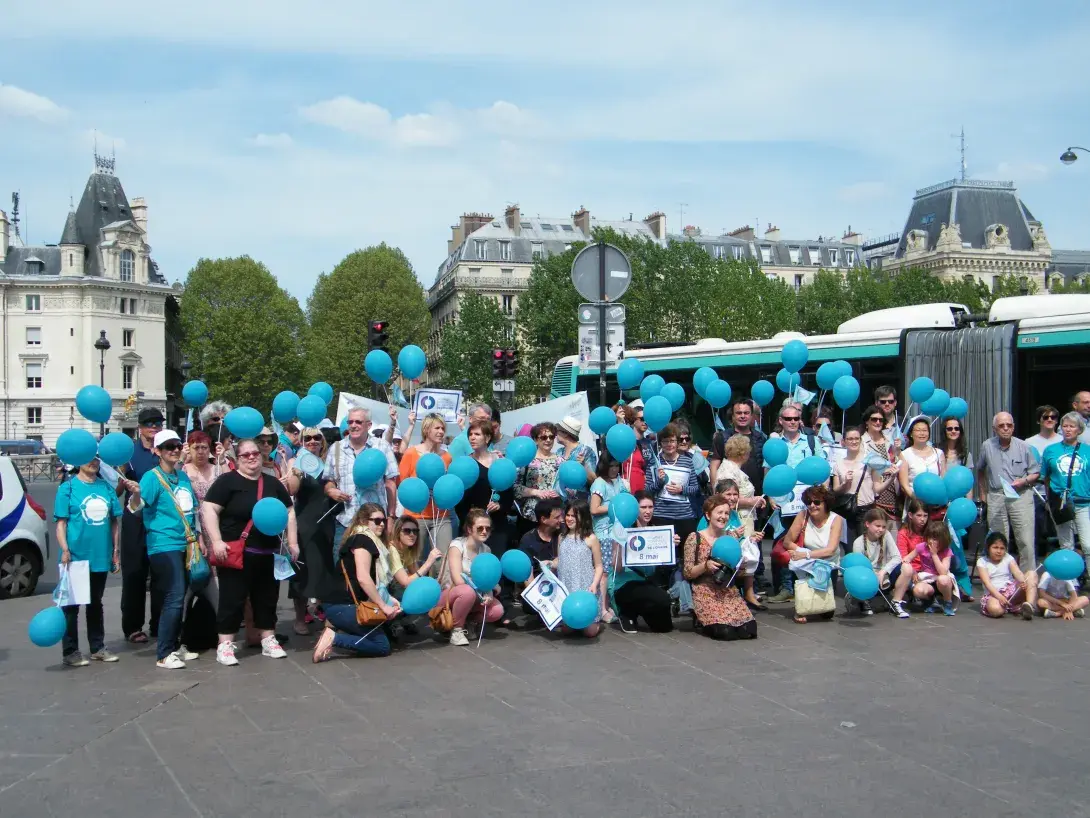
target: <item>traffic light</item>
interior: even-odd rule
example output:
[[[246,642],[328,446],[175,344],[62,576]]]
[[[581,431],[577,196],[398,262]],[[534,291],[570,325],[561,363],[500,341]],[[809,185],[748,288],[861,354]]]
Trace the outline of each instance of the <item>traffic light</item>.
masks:
[[[508,379],[513,379],[517,377],[519,363],[517,350],[508,348],[505,352],[506,365],[505,370],[505,377]]]
[[[374,320],[369,322],[368,335],[368,349],[386,349],[388,342],[388,322],[384,320]]]
[[[505,379],[505,365],[506,361],[505,354],[505,350],[497,348],[493,350],[492,361],[492,376],[493,380]]]

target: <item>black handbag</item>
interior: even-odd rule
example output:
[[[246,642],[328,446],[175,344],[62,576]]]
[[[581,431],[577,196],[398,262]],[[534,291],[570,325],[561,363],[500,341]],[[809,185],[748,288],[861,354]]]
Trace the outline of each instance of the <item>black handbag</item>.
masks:
[[[863,480],[867,478],[867,467],[864,462],[862,469],[862,473],[856,488],[852,494],[841,498],[835,505],[833,510],[850,522],[854,521],[857,509],[858,499]]]
[[[1047,498],[1049,511],[1054,523],[1058,525],[1070,522],[1075,518],[1074,504],[1067,501],[1071,489],[1073,470],[1077,455],[1081,442],[1077,442],[1070,459],[1066,487],[1064,491],[1058,494],[1050,491]]]

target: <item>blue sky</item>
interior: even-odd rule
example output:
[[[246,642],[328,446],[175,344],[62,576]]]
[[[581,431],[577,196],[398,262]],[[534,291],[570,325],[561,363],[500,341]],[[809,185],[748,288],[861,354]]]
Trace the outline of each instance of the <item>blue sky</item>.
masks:
[[[101,153],[116,149],[118,173],[128,195],[149,201],[149,243],[168,280],[183,279],[198,258],[248,254],[262,261],[304,303],[317,276],[353,250],[383,241],[403,248],[426,287],[445,258],[450,229],[463,211],[501,212],[514,201],[529,215],[565,216],[583,206],[603,219],[665,211],[671,233],[684,221],[710,232],[771,221],[792,239],[841,234],[848,226],[869,236],[901,231],[915,189],[951,178],[958,173],[957,130],[966,127],[970,176],[1014,180],[1056,248],[1089,249],[1090,154],[1068,168],[1057,157],[1070,143],[1090,146],[1090,18],[1084,2],[888,2],[688,2],[679,13],[662,3],[614,2],[480,4],[324,2],[304,5],[276,0],[158,4],[59,0],[7,8],[0,17],[0,205],[9,210],[10,191],[21,190],[25,225],[32,243],[57,242],[71,196],[79,197],[91,168],[94,131]]]

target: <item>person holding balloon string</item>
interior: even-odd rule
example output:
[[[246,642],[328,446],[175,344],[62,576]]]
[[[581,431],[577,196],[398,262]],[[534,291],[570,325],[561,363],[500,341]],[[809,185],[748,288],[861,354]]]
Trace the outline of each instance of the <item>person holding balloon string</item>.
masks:
[[[841,551],[840,546],[844,520],[830,509],[832,493],[825,485],[818,484],[807,487],[802,494],[803,511],[796,515],[784,537],[773,550],[773,559],[781,564],[787,559],[786,570],[782,574],[783,590],[794,600],[796,581],[810,582],[808,577],[803,576],[803,567],[794,565],[806,561],[819,560],[829,564],[834,570],[839,567]],[[794,621],[798,624],[807,624],[807,617],[795,614]],[[768,601],[776,602],[781,601],[777,596]],[[833,618],[830,611],[825,617]]]
[[[672,600],[669,593],[654,583],[653,568],[626,567],[618,568],[609,583],[609,591],[618,614],[621,631],[632,634],[638,632],[638,619],[643,618],[649,629],[657,634],[671,632],[674,628],[671,608]],[[617,505],[622,507],[635,501],[636,507],[636,519],[631,521],[630,510],[614,511],[618,524],[628,528],[646,528],[651,526],[654,512],[654,496],[645,489],[626,496],[632,500],[616,500]],[[673,538],[675,550],[681,543],[679,536],[675,533]],[[629,520],[633,525],[624,525]]]
[[[690,497],[700,497],[701,492],[698,478],[693,466],[693,459],[690,453],[680,451],[678,447],[679,430],[676,424],[668,423],[659,427],[658,440],[660,450],[658,456],[647,466],[645,486],[656,498],[654,525],[661,526],[672,525],[684,543],[696,529],[698,518],[694,516]],[[673,569],[668,566],[658,572],[660,583],[669,587]],[[648,423],[654,428],[655,424]]]
[[[977,574],[985,591],[980,602],[980,612],[987,618],[1001,618],[1007,613],[1020,614],[1024,620],[1031,621],[1036,610],[1037,592],[1037,576],[1035,571],[1023,574],[1013,556],[1008,553],[1007,537],[1000,532],[991,532],[985,540],[985,555],[978,560],[976,566]]]
[[[595,532],[589,505],[581,499],[567,502],[564,509],[564,531],[559,545],[557,576],[570,595],[580,591],[586,591],[598,598],[602,592],[606,582],[601,543]],[[595,612],[594,620],[579,630],[586,637],[593,638],[600,632],[601,610]],[[571,632],[570,628],[565,624],[565,632]]]
[[[405,513],[396,520],[386,545],[389,566],[392,577],[387,587],[391,597],[401,603],[406,589],[414,582],[425,577],[429,577],[432,567],[441,559],[442,553],[436,548],[431,548],[426,558],[421,559],[420,530],[419,520]],[[402,623],[403,630],[410,635],[418,635],[418,629],[415,623],[408,620]]]
[[[945,460],[942,452],[930,444],[930,419],[924,416],[918,416],[909,422],[907,431],[911,445],[901,451],[901,458],[898,470],[898,479],[902,494],[907,498],[915,496],[915,481],[921,474],[928,473],[941,478],[945,470]]]
[[[303,428],[300,433],[301,448],[287,464],[283,482],[294,503],[298,538],[301,555],[295,566],[296,573],[288,580],[289,596],[292,600],[295,614],[294,631],[299,636],[309,634],[309,626],[316,618],[323,619],[325,613],[316,606],[313,615],[309,609],[309,600],[317,596],[307,591],[311,586],[309,565],[322,565],[319,548],[332,549],[332,520],[324,516],[329,510],[329,502],[323,491],[320,479],[329,446],[321,430],[314,426]],[[309,463],[308,471],[302,467]]]
[[[612,577],[618,569],[620,561],[620,550],[614,534],[615,515],[612,510],[612,502],[619,495],[628,493],[628,487],[621,475],[621,465],[606,451],[598,461],[595,479],[590,488],[590,502],[589,506],[593,522],[593,530],[599,541],[603,566],[608,576]],[[600,585],[601,616],[603,623],[610,624],[614,621],[613,611],[609,608],[607,582]]]
[[[480,622],[482,630],[485,622],[496,622],[502,619],[504,612],[503,605],[494,597],[499,591],[500,574],[487,578],[493,581],[485,587],[473,577],[473,563],[482,555],[493,556],[486,542],[492,527],[488,513],[482,508],[474,508],[469,510],[463,523],[462,536],[452,540],[441,565],[439,582],[443,592],[438,604],[450,607],[454,624],[449,641],[452,646],[469,646],[467,622],[472,617]]]
[[[1041,459],[1041,479],[1048,486],[1048,510],[1055,520],[1058,541],[1061,549],[1074,550],[1076,532],[1088,572],[1090,569],[1090,447],[1082,442],[1081,438],[1086,428],[1086,423],[1078,412],[1071,411],[1064,415],[1060,422],[1061,440],[1050,445]]]
[[[558,456],[553,453],[553,448],[556,437],[556,426],[550,422],[541,422],[532,427],[530,436],[537,447],[536,453],[528,464],[518,469],[517,479],[514,485],[514,495],[520,514],[516,535],[520,538],[535,526],[536,522],[535,508],[538,501],[547,498],[559,498],[561,494],[557,491],[556,486],[560,462]]]
[[[431,489],[440,477],[444,475],[451,462],[451,455],[443,449],[446,432],[446,423],[440,414],[430,413],[424,419],[421,427],[422,443],[409,447],[398,465],[399,476],[402,482],[414,477],[421,478]],[[453,536],[450,511],[438,507],[434,501],[430,500],[423,509],[412,509],[405,505],[406,513],[418,520],[426,536],[427,545],[445,551]]]
[[[884,431],[885,415],[879,405],[870,405],[863,412],[862,444],[865,461],[875,472],[872,478],[872,486],[875,496],[874,505],[886,512],[890,519],[890,530],[896,532],[901,516],[898,512],[899,498],[898,494],[899,482],[899,438],[895,441],[889,441]],[[875,464],[885,461],[885,466],[880,468]]]
[[[566,489],[564,495],[567,500],[580,499],[588,502],[589,494],[585,487],[596,478],[598,455],[593,449],[580,441],[579,437],[582,430],[582,423],[574,417],[566,416],[556,425],[557,444],[556,451],[560,464],[571,461],[579,463],[587,473],[583,489]]]
[[[899,618],[909,618],[909,613],[904,610],[902,602],[911,584],[914,574],[910,566],[907,571],[902,564],[902,557],[893,536],[888,529],[889,518],[881,508],[872,507],[862,516],[862,532],[853,542],[851,553],[864,556],[877,577],[879,590],[886,590],[893,586],[893,600],[890,604],[890,612]],[[874,615],[869,599],[856,599],[861,614],[868,616]],[[846,572],[849,565],[850,554],[841,560]]]
[[[741,552],[741,561],[735,566],[742,583],[744,600],[751,609],[761,611],[769,610],[767,606],[760,601],[754,590],[755,574],[761,558],[760,544],[763,539],[763,531],[755,532],[752,521],[742,517],[740,485],[729,479],[723,479],[716,487],[716,494],[722,496],[730,508],[730,514],[725,527],[725,533],[739,541]]]

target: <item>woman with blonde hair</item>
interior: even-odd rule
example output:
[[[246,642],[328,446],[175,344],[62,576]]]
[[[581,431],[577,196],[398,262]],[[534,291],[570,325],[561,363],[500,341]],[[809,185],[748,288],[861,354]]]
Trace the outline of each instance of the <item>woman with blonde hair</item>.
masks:
[[[442,458],[445,467],[449,467],[452,459],[450,454],[442,449],[446,438],[446,424],[442,416],[432,412],[424,418],[421,427],[422,441],[406,450],[399,464],[399,474],[401,482],[416,475],[416,468],[420,459],[427,454],[435,454]],[[428,544],[442,552],[449,546],[452,536],[450,512],[438,509],[430,499],[426,508],[420,513],[405,511],[408,515],[418,520],[428,538]]]
[[[754,485],[742,468],[748,461],[751,451],[750,438],[740,434],[734,434],[724,444],[724,457],[715,476],[714,491],[721,494],[721,484],[725,481],[733,481],[737,486],[739,497],[737,512],[745,528],[745,535],[749,538],[754,532],[754,515],[765,506],[765,497],[756,495]]]
[[[390,595],[400,602],[405,589],[414,581],[423,576],[428,576],[432,567],[442,556],[442,552],[433,547],[425,560],[421,561],[420,530],[420,521],[406,513],[395,521],[387,543],[388,556],[392,580],[387,584]],[[407,621],[402,624],[405,632],[411,635],[418,634],[418,629],[413,622]]]

